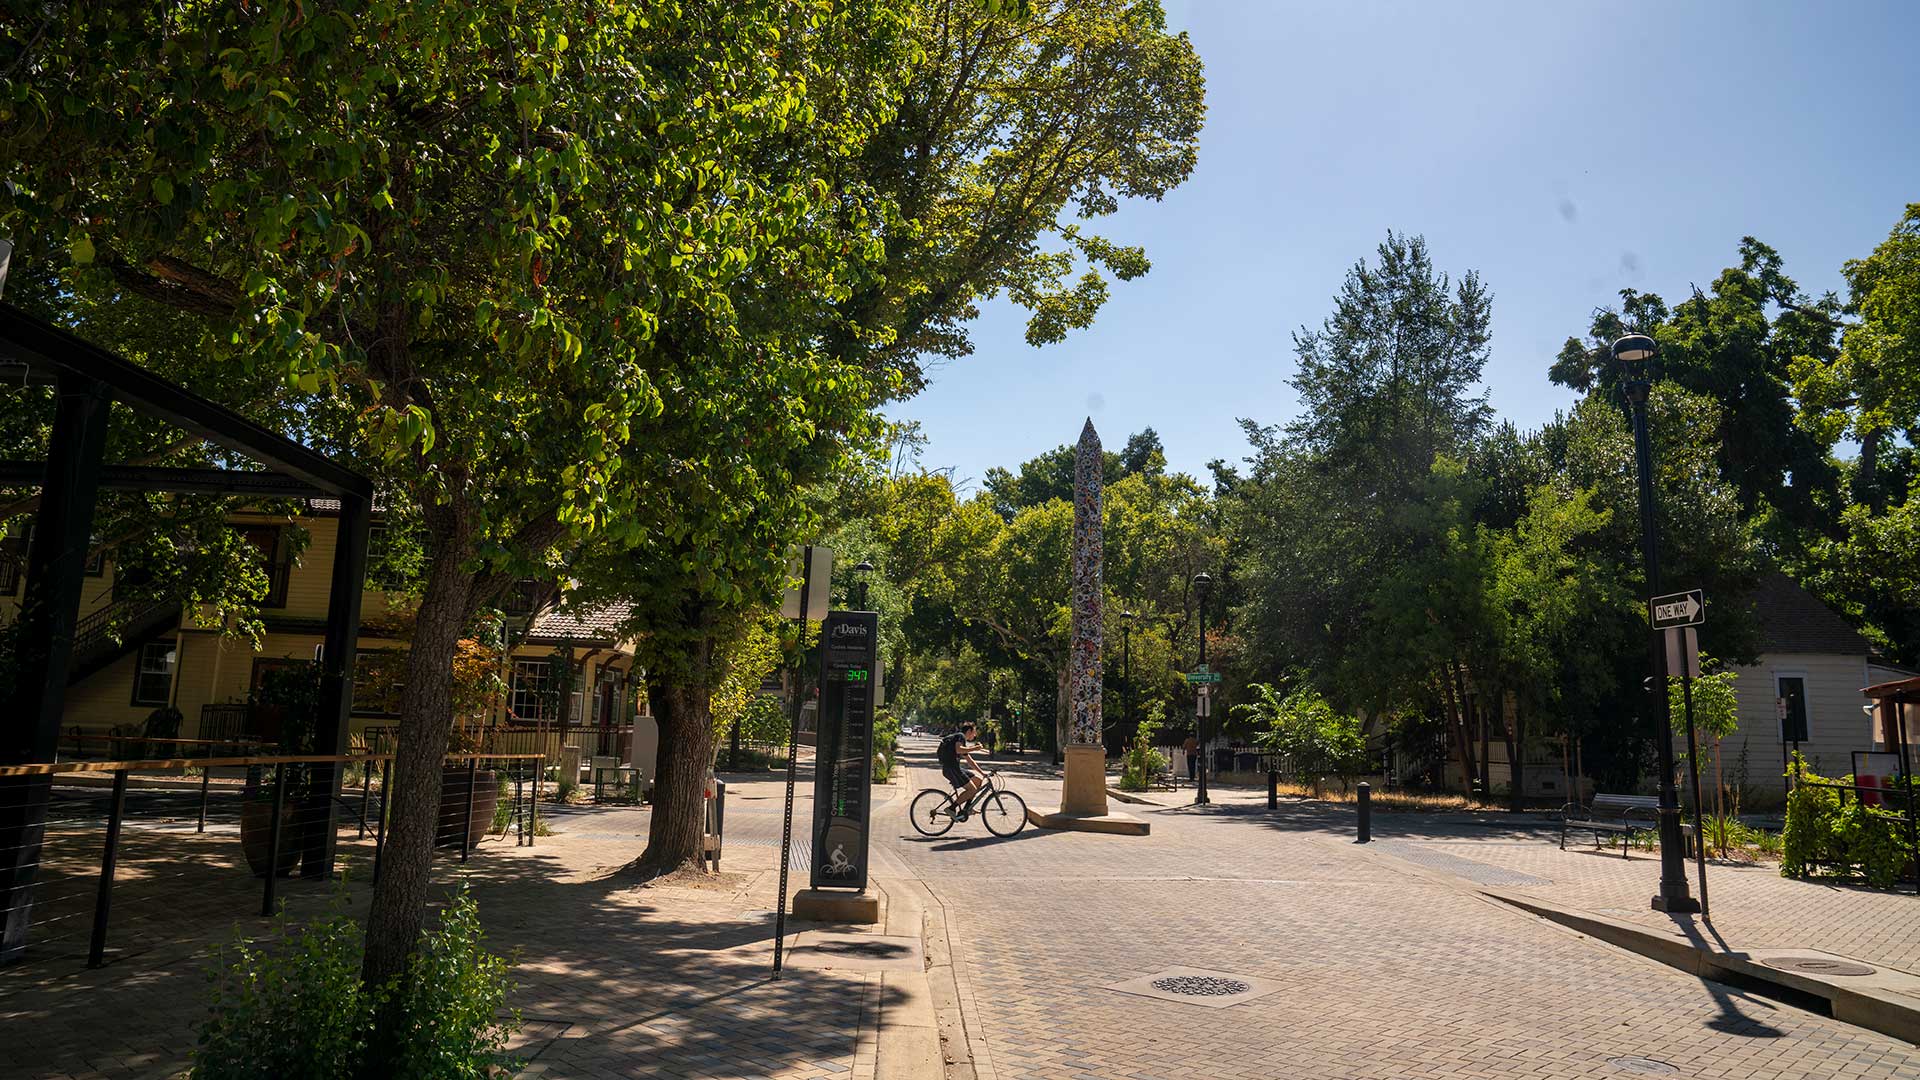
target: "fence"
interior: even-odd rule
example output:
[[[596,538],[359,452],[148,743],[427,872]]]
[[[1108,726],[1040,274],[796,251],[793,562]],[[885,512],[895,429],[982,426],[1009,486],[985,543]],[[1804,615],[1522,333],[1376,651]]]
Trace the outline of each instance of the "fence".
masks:
[[[582,762],[595,757],[614,757],[625,763],[629,758],[635,725],[629,723],[609,726],[519,725],[494,725],[478,729],[479,750],[491,754],[539,755],[556,764],[561,759],[563,746],[574,746],[580,749]],[[391,753],[397,748],[399,729],[397,725],[368,726],[362,734],[369,753]]]
[[[270,914],[285,891],[328,892],[334,863],[364,865],[377,881],[385,845],[391,754],[212,757],[60,762],[0,767],[0,808],[14,815],[38,795],[46,799],[45,824],[0,853],[33,878],[31,884],[6,894],[4,962],[84,956],[89,967],[102,966],[110,950],[123,956],[165,944],[169,924],[255,908]],[[537,832],[544,759],[539,754],[450,754],[443,763],[442,792],[434,829],[435,850],[465,862],[490,835],[531,846]]]

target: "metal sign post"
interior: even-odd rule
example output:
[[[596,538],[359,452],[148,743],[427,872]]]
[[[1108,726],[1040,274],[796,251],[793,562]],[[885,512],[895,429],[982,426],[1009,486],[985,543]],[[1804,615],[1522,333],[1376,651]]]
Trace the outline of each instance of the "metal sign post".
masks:
[[[800,640],[803,654],[810,614],[818,610],[817,618],[825,614],[824,594],[830,577],[833,552],[829,548],[806,545],[797,550],[795,567],[790,570],[798,579],[798,589],[789,589],[782,606],[782,617],[797,618],[800,624]],[[797,738],[803,699],[800,682],[796,679],[791,710],[783,824],[780,856],[773,971],[777,975],[783,967],[784,926],[786,921],[788,875],[791,852],[792,824],[797,765]],[[817,608],[814,603],[816,589],[821,593]]]
[[[1701,672],[1696,626],[1702,621],[1698,590],[1686,595],[1694,609],[1674,616],[1695,619],[1692,623],[1671,625],[1663,631],[1666,642],[1668,671],[1678,675],[1681,682],[1695,831],[1694,840],[1702,922],[1710,921],[1704,854],[1706,839],[1703,826],[1702,799],[1697,751],[1691,683]]]
[[[876,612],[831,612],[823,626],[816,768],[812,833],[813,843],[810,888],[866,889],[871,799],[872,728],[878,621]]]

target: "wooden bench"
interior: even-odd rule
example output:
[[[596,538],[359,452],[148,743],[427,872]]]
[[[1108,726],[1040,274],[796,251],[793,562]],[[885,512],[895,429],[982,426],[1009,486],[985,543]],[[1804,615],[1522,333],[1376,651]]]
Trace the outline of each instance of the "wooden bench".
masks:
[[[1616,834],[1620,836],[1622,859],[1627,858],[1631,832],[1637,830],[1658,831],[1659,806],[1657,797],[1618,794],[1596,793],[1591,803],[1584,807],[1572,802],[1565,807],[1560,847],[1565,851],[1568,831],[1583,830],[1593,833],[1596,849],[1600,847],[1602,834]],[[1681,822],[1683,840],[1691,841],[1692,828],[1689,823]]]

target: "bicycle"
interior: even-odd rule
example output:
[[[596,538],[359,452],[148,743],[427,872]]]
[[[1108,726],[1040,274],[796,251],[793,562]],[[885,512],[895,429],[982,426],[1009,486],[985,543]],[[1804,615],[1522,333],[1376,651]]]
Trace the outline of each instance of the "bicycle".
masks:
[[[1004,837],[1015,835],[1022,830],[1027,822],[1026,805],[1018,794],[995,785],[996,772],[987,772],[981,788],[963,809],[968,812],[977,812],[990,833]],[[942,835],[949,831],[958,819],[954,801],[955,792],[939,788],[928,788],[918,793],[910,806],[910,818],[915,829],[923,835],[933,837]]]

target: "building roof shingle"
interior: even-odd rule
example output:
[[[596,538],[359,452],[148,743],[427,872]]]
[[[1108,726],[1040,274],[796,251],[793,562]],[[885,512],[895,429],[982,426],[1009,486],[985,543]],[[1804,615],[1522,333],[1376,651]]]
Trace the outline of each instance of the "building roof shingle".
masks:
[[[621,639],[623,629],[632,612],[632,604],[610,603],[591,607],[562,607],[549,610],[536,619],[529,631],[527,642],[561,644],[570,641],[582,644],[593,643],[615,644]]]
[[[1840,616],[1782,572],[1771,571],[1764,575],[1754,597],[1754,607],[1759,622],[1761,651],[1771,653],[1821,653],[1865,656],[1870,652],[1869,643]]]

